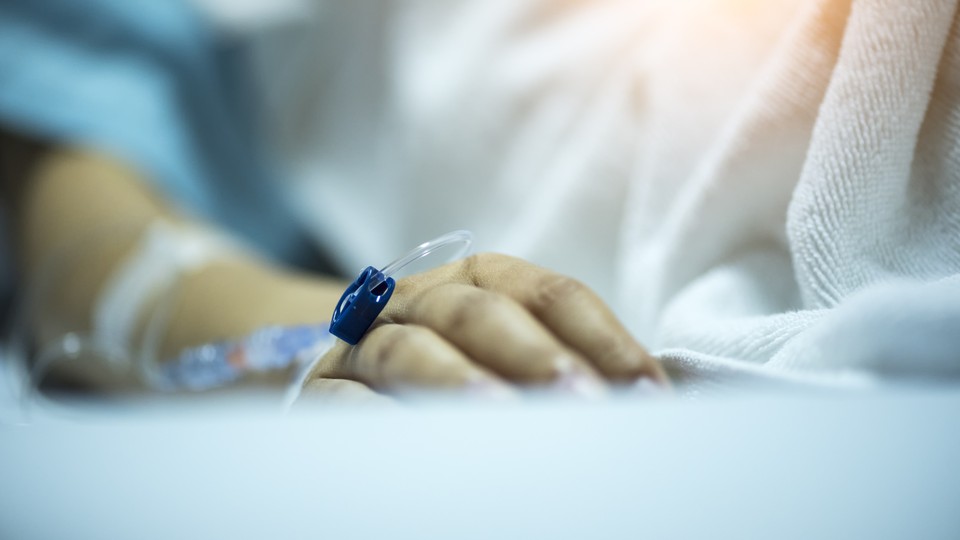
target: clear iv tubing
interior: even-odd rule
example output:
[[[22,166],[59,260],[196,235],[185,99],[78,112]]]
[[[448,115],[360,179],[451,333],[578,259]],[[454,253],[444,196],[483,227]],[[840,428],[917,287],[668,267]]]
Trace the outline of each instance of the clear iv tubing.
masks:
[[[438,249],[461,243],[461,247],[447,262],[458,259],[467,253],[471,247],[473,236],[471,232],[466,230],[456,230],[421,244],[403,256],[386,265],[372,280],[369,289],[373,290],[387,279],[408,265],[430,254]],[[352,296],[356,296],[357,292],[354,292]]]

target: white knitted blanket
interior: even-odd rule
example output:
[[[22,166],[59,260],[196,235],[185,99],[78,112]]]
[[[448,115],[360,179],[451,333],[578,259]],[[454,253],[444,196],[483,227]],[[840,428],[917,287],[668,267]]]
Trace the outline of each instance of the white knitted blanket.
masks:
[[[792,372],[821,373],[855,372],[940,379],[960,375],[960,153],[960,51],[954,1],[850,1],[810,1],[795,13],[699,160],[691,167],[665,207],[635,191],[626,226],[623,288],[637,308],[632,315],[678,371],[698,379],[740,371],[744,362]],[[655,168],[644,181],[653,191],[664,178]]]
[[[663,358],[677,379],[694,389],[757,380],[834,382],[960,378],[960,43],[955,0],[729,0],[699,1],[422,0],[402,2],[326,4],[301,35],[301,53],[290,53],[295,33],[263,37],[259,51],[265,92],[273,114],[272,141],[290,166],[296,196],[305,219],[351,271],[390,258],[427,238],[458,227],[472,228],[482,248],[512,253],[585,279],[613,304],[636,335]],[[361,197],[385,225],[358,231],[348,212]]]

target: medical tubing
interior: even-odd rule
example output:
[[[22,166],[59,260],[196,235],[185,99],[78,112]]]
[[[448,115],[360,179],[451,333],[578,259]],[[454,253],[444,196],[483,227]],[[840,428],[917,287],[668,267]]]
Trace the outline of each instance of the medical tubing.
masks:
[[[390,277],[408,265],[426,256],[439,249],[459,243],[463,244],[459,251],[449,258],[448,262],[458,259],[468,252],[472,244],[473,234],[468,230],[456,230],[421,244],[406,254],[383,267],[379,274],[374,276],[369,288],[373,289]]]

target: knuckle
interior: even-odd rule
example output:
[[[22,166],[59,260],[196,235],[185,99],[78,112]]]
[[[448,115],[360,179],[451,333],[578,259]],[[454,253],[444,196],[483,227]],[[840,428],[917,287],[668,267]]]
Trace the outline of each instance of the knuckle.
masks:
[[[486,261],[489,254],[485,253],[477,253],[464,258],[461,265],[461,272],[466,281],[477,287],[482,279],[483,272],[486,265]]]
[[[457,283],[439,283],[423,291],[417,299],[417,304],[425,309],[434,309],[445,304],[458,295],[458,291],[463,287]]]
[[[483,252],[485,253],[475,253],[468,256],[463,259],[463,265],[467,268],[474,268],[479,267],[484,265],[484,261],[489,257],[489,253]]]
[[[502,300],[498,295],[475,288],[466,288],[461,292],[459,297],[450,304],[443,315],[446,319],[446,326],[453,333],[461,332],[480,318],[499,308]]]
[[[513,257],[504,254],[491,252],[484,252],[471,255],[462,260],[462,273],[466,280],[474,285],[479,287],[488,278],[493,275],[498,275],[509,269],[517,264],[519,260]]]
[[[533,307],[537,310],[551,310],[559,304],[571,298],[591,293],[589,288],[581,282],[567,276],[556,274],[552,274],[540,277],[533,288]]]
[[[492,252],[479,252],[481,253],[476,253],[469,256],[464,259],[465,262],[469,262],[469,266],[480,266],[478,267],[488,266],[508,261],[513,258],[503,254]]]

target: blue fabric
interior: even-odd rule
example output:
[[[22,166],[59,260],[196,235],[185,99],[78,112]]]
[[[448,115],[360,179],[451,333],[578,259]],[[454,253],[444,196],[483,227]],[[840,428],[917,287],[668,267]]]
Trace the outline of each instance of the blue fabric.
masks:
[[[220,43],[212,30],[185,0],[5,0],[0,3],[0,121],[8,127],[51,140],[94,147],[120,157],[140,168],[167,195],[196,213],[229,227],[276,257],[293,258],[303,238],[281,203],[281,195],[272,185],[254,134],[252,98],[245,93],[242,46]]]

